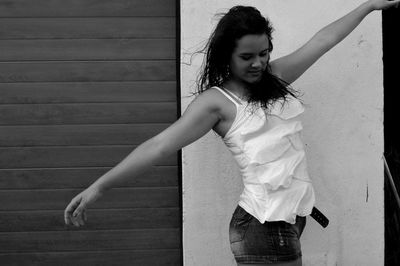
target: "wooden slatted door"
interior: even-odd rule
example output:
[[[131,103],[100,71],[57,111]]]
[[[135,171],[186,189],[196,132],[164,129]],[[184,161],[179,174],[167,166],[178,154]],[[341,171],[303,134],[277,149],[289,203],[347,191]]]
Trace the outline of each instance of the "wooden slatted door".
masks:
[[[181,265],[181,222],[179,176],[177,155],[167,158],[144,175],[110,191],[88,211],[88,225],[78,228],[64,226],[63,210],[73,197],[129,154],[135,146],[155,135],[177,119],[176,44],[176,0],[66,0],[0,0],[0,265]]]

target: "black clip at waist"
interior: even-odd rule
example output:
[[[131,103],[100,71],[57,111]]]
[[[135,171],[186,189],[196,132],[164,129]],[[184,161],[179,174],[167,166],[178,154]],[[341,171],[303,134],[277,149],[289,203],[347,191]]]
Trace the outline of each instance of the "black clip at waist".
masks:
[[[328,218],[320,211],[315,207],[313,207],[312,211],[310,215],[310,216],[318,222],[322,227],[326,228],[328,226],[329,222]]]

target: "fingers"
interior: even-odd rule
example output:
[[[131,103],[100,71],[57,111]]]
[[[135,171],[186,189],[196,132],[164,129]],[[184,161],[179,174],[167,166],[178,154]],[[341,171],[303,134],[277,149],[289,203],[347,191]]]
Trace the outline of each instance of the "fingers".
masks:
[[[73,225],[77,227],[79,227],[85,225],[86,220],[87,222],[86,210],[83,210],[78,213],[72,215],[68,215],[65,217],[67,226],[68,225]]]
[[[75,221],[74,225],[79,226],[85,225],[84,224],[83,217],[85,214],[85,208],[84,204],[81,203],[76,209],[73,213],[73,215],[72,219],[74,223]]]
[[[64,213],[64,218],[65,224],[69,225],[72,224],[72,220],[71,217],[73,212],[75,208],[76,203],[75,203],[73,199],[68,205],[65,210]]]
[[[64,212],[64,219],[66,224],[68,225],[73,224],[72,218],[72,214],[73,212],[79,204],[80,202],[80,198],[79,200],[76,196],[75,198],[71,200],[71,201],[66,208]]]
[[[375,10],[386,10],[394,7],[397,8],[400,4],[400,0],[379,0],[381,1],[376,1],[377,5],[375,8]]]
[[[73,219],[74,223],[75,221],[74,225],[78,227],[81,226],[82,226],[86,223],[84,223],[83,213],[82,213],[78,215],[74,218]]]
[[[81,226],[85,224],[84,221],[86,220],[86,216],[85,205],[82,200],[82,199],[79,195],[72,200],[66,208],[64,212],[64,218],[65,224],[69,225],[73,225],[77,227]]]
[[[65,211],[65,216],[71,216],[74,211],[80,203],[82,199],[81,199],[78,194],[78,196],[74,198],[73,198],[66,208]]]
[[[394,1],[389,1],[390,5],[390,7],[394,7],[393,6],[396,8],[398,8],[398,7],[400,3],[400,0],[392,0]]]

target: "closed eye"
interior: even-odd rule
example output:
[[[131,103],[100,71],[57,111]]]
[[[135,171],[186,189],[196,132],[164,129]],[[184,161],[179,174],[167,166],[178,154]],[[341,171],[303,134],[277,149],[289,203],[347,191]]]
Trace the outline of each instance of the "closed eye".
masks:
[[[264,51],[260,53],[261,58],[262,57],[269,56],[269,52],[268,51]]]
[[[249,60],[254,56],[250,55],[241,55],[240,58],[247,61],[248,60]]]
[[[253,57],[251,56],[241,56],[242,59],[247,61],[248,60],[249,60]]]

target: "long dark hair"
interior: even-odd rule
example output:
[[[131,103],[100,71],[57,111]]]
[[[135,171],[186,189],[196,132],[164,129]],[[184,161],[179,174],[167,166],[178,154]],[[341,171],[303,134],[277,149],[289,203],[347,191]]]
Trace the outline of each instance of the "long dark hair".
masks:
[[[245,35],[252,34],[266,34],[269,41],[269,52],[273,50],[272,39],[272,35],[273,29],[271,24],[266,18],[261,15],[260,11],[253,7],[249,6],[233,6],[227,13],[223,15],[209,39],[205,47],[202,51],[207,51],[203,62],[202,69],[197,79],[197,93],[199,94],[208,89],[214,86],[220,86],[230,78],[229,66],[232,54],[237,44],[237,41]],[[260,81],[254,84],[248,84],[247,91],[247,99],[248,103],[259,103],[261,107],[268,108],[268,105],[279,99],[285,99],[288,94],[296,97],[297,92],[291,88],[289,84],[271,73],[270,65],[268,61],[267,69],[263,73]]]

